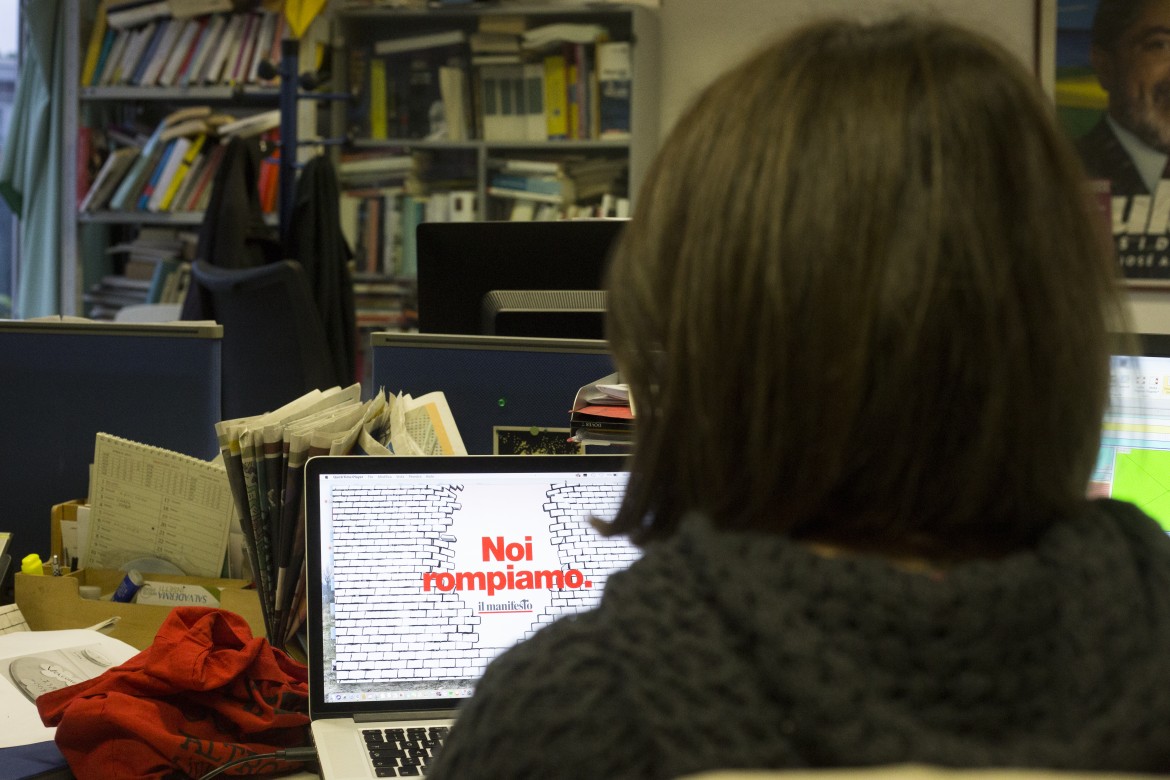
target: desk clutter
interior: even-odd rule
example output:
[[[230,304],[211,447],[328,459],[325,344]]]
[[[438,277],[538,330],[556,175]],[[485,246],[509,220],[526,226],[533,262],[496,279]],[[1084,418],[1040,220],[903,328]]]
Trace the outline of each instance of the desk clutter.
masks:
[[[87,497],[52,507],[49,555],[16,556],[15,604],[0,611],[0,703],[25,725],[0,739],[0,746],[78,777],[108,776],[113,763],[161,758],[177,769],[195,777],[227,760],[207,745],[268,760],[264,769],[289,771],[311,756],[304,707],[258,714],[231,703],[236,678],[222,680],[163,678],[180,653],[216,655],[235,664],[179,664],[190,673],[212,668],[268,683],[279,679],[285,701],[304,701],[306,690],[302,628],[306,615],[304,480],[306,462],[315,455],[467,455],[467,451],[444,393],[391,395],[381,390],[363,402],[360,385],[310,392],[273,411],[214,425],[220,455],[209,461],[102,432],[95,434]],[[615,374],[583,386],[565,409],[574,441],[590,444],[628,442],[633,430],[634,404]],[[131,703],[112,718],[106,702],[111,696]],[[192,725],[191,715],[205,705],[209,716]],[[143,679],[168,686],[146,691]],[[182,722],[165,714],[172,703]]]
[[[251,771],[284,773],[313,758],[308,729],[307,668],[254,635],[243,618],[228,611],[198,607],[170,609],[145,647],[140,649],[93,629],[18,631],[0,635],[0,747],[1,778],[89,778],[167,776],[201,776],[228,763],[252,761]],[[69,577],[26,576],[31,580],[62,581]]]
[[[408,455],[467,454],[443,393],[430,393],[415,399],[408,395],[389,396],[380,389],[369,401],[359,401],[360,385],[342,389],[314,391],[268,414],[222,422],[216,426],[222,457],[244,540],[248,567],[254,578],[268,638],[277,647],[286,647],[303,623],[305,612],[303,473],[306,460],[315,455]]]
[[[305,591],[302,488],[304,463],[313,455],[467,454],[443,393],[390,396],[382,390],[362,402],[360,385],[310,392],[269,413],[219,422],[215,427],[221,454],[211,462],[103,433],[96,434],[88,501],[76,500],[52,507],[51,561],[41,565],[38,555],[30,555],[15,578],[15,601],[33,630],[54,630],[90,626],[115,618],[107,634],[142,650],[150,645],[161,623],[175,606],[220,607],[242,617],[253,633],[284,649],[303,623]]]

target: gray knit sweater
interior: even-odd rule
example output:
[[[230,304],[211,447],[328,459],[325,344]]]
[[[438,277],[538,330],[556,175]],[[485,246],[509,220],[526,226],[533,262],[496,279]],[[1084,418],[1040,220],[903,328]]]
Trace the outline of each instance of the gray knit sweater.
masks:
[[[457,722],[430,778],[668,778],[709,769],[869,765],[911,761],[957,766],[1003,766],[1170,771],[1170,538],[1144,514],[1128,504],[1099,500],[1048,532],[1036,548],[996,561],[971,562],[935,574],[907,572],[875,557],[824,558],[781,536],[716,532],[700,519],[689,519],[671,540],[651,546],[632,569],[609,578],[600,607],[589,613],[554,624],[493,662]]]

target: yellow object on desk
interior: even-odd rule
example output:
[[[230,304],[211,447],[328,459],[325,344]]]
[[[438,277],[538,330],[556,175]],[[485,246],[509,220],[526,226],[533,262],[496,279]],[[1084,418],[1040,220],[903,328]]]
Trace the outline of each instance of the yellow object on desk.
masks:
[[[27,575],[34,575],[38,576],[44,574],[44,565],[39,555],[35,553],[24,556],[21,562],[21,572]]]

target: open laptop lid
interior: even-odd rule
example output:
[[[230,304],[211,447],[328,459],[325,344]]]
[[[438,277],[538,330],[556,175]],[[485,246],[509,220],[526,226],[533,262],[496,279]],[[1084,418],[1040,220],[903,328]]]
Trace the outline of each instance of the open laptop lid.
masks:
[[[1089,495],[1111,497],[1136,503],[1170,532],[1170,334],[1138,334],[1115,349],[1111,364],[1110,402],[1102,426],[1101,446],[1089,486]]]
[[[330,456],[309,459],[305,471],[310,717],[377,717],[392,713],[453,709],[470,694],[488,661],[557,617],[592,607],[599,599],[607,575],[632,563],[641,553],[624,538],[604,538],[588,524],[588,515],[613,516],[626,483],[626,458],[620,455],[561,455],[549,456],[368,457]]]

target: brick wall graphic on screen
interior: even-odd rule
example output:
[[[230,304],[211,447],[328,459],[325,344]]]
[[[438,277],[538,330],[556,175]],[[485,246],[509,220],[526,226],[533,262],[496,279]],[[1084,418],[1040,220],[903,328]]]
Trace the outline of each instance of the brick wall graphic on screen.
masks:
[[[457,498],[463,486],[346,488],[334,492],[334,584],[336,608],[335,628],[337,655],[336,672],[339,682],[376,681],[398,682],[478,678],[487,662],[507,648],[481,645],[479,627],[482,619],[473,608],[482,592],[424,591],[419,586],[426,572],[454,571],[454,536],[451,531],[454,516],[462,507]],[[579,570],[594,588],[554,590],[549,606],[536,615],[525,637],[558,618],[596,604],[605,575],[634,561],[638,552],[624,541],[602,538],[588,522],[589,515],[612,516],[620,502],[623,486],[562,484],[550,486],[543,507],[561,571]]]
[[[399,488],[348,488],[334,492],[334,584],[336,603],[335,627],[337,655],[336,672],[339,682],[428,680],[477,677],[483,667],[482,649],[477,649],[479,618],[456,593],[422,592],[420,585],[424,572],[452,569],[454,537],[449,533],[462,485],[442,487],[406,486]]]
[[[611,517],[617,512],[624,490],[624,485],[580,484],[552,485],[546,494],[547,498],[544,508],[550,519],[549,529],[561,571],[576,569],[595,587],[587,589],[565,589],[553,592],[551,604],[539,616],[526,636],[562,616],[576,613],[593,606],[600,599],[602,583],[610,571],[630,565],[639,555],[623,538],[602,537],[589,522],[589,516]]]

